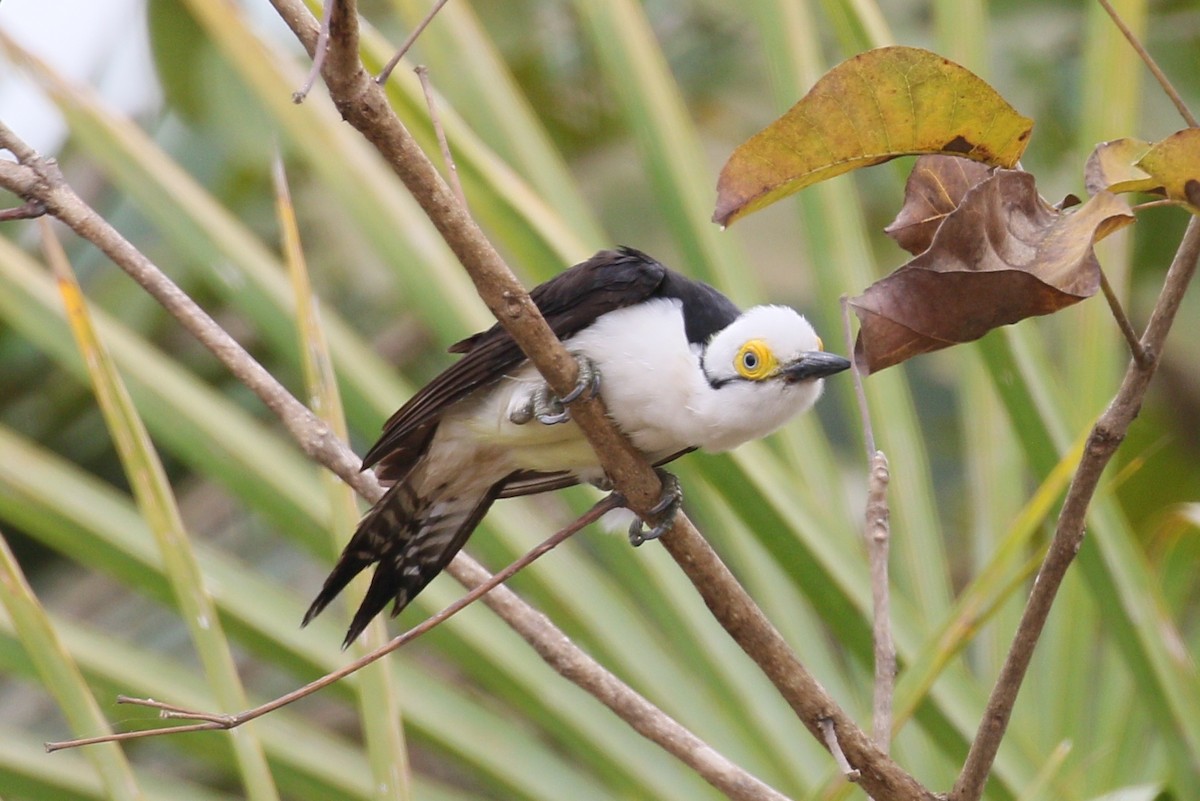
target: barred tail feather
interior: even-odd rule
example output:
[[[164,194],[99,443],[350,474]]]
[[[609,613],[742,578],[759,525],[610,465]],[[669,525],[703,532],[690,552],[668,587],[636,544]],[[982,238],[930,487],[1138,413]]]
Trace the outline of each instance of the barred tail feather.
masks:
[[[374,617],[392,600],[392,616],[397,615],[446,565],[461,548],[499,493],[501,485],[490,487],[482,494],[430,499],[417,499],[405,483],[394,485],[379,503],[364,517],[304,618],[304,625],[312,620],[355,576],[372,563],[378,563],[368,590],[349,627],[343,648],[354,641]]]
[[[378,561],[391,546],[390,539],[402,539],[417,511],[415,498],[409,488],[401,483],[391,487],[375,506],[363,516],[355,532],[341,554],[338,561],[326,579],[321,590],[306,612],[301,625],[306,627],[363,569]]]

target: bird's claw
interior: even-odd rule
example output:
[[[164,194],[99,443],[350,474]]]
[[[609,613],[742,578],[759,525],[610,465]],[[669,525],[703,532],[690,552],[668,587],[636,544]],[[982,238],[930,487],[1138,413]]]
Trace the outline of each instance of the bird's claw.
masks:
[[[580,354],[574,354],[578,367],[578,377],[576,387],[560,398],[554,395],[549,386],[543,382],[533,392],[526,403],[510,412],[509,418],[514,424],[523,425],[535,419],[543,425],[554,425],[568,422],[571,418],[567,405],[581,399],[593,397],[599,392],[600,382],[600,374],[594,363],[587,357]]]
[[[681,484],[676,476],[662,469],[656,469],[662,483],[662,492],[657,503],[648,510],[650,520],[657,520],[648,530],[644,529],[645,522],[641,519],[635,519],[629,528],[629,541],[635,548],[647,541],[659,538],[672,527],[675,516],[681,507],[683,496]]]

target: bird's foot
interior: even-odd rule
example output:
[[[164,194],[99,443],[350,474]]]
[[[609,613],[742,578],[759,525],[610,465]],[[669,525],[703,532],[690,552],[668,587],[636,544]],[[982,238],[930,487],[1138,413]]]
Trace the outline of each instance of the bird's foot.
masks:
[[[580,354],[573,354],[578,366],[578,378],[575,388],[560,398],[554,395],[548,384],[542,381],[529,397],[526,403],[510,412],[509,418],[514,424],[522,425],[535,419],[543,425],[554,425],[570,421],[570,412],[566,407],[577,400],[594,397],[599,392],[600,382],[600,374],[594,363],[587,357]]]
[[[659,538],[672,527],[675,516],[681,507],[683,496],[681,484],[676,476],[660,468],[655,468],[656,472],[659,476],[662,483],[662,492],[657,503],[649,509],[649,520],[635,519],[629,529],[629,541],[635,548],[647,541]],[[644,529],[644,525],[651,525],[648,530]]]

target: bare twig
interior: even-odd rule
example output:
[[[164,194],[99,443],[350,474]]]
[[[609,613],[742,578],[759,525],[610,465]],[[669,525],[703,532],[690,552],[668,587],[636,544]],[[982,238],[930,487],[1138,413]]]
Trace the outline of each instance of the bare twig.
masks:
[[[500,571],[477,584],[465,595],[404,633],[344,666],[276,699],[236,714],[217,714],[180,707],[153,699],[143,699],[119,695],[118,702],[157,709],[164,718],[201,721],[211,729],[232,729],[310,695],[352,674],[403,646],[439,625],[507,580],[580,530],[621,505],[611,494],[598,502],[587,512]],[[141,738],[197,730],[192,726],[149,729],[45,744],[48,752],[119,739]]]
[[[392,72],[400,61],[412,46],[416,40],[448,1],[449,0],[438,0],[428,13],[414,29],[400,47],[394,56],[388,61],[375,80],[377,84],[381,86],[386,84]]]
[[[951,801],[977,801],[980,797],[1009,720],[1021,684],[1065,572],[1082,544],[1087,510],[1102,473],[1137,414],[1156,367],[1160,353],[1185,292],[1194,275],[1200,253],[1200,219],[1192,217],[1173,261],[1140,344],[1147,357],[1145,365],[1132,359],[1117,394],[1093,427],[1063,505],[1053,540],[1035,580],[1021,620],[963,768],[949,797]]]
[[[14,133],[5,126],[0,131],[0,150],[7,150],[16,158],[18,163],[25,163],[33,159],[38,158],[37,152]]]
[[[423,65],[418,65],[414,70],[420,81],[430,114],[431,122],[446,166],[448,183],[464,209],[468,208],[466,197],[460,181],[455,161],[437,111],[436,100],[429,80],[428,69]]]
[[[1147,357],[1127,315],[1126,314],[1120,301],[1102,269],[1100,275],[1101,288],[1121,332],[1126,340],[1134,359],[1141,365],[1145,366]]]
[[[890,624],[890,596],[888,563],[890,539],[890,516],[887,493],[890,476],[887,458],[882,451],[876,451],[870,464],[865,533],[869,558],[873,599],[873,630],[875,673],[873,705],[873,733],[875,746],[887,754],[890,746],[896,665],[896,654]]]
[[[332,13],[332,7],[335,0],[327,0],[324,4],[319,34],[311,67],[301,88],[292,95],[293,102],[298,104],[304,101],[320,75],[327,51],[330,20]]]
[[[890,744],[896,668],[896,653],[890,625],[890,587],[889,580],[890,514],[887,496],[890,473],[887,458],[882,451],[877,450],[861,373],[857,366],[848,298],[842,295],[841,305],[846,346],[852,362],[852,372],[867,451],[869,470],[868,496],[865,508],[864,536],[869,560],[873,602],[873,637],[875,672],[873,700],[873,732],[875,747],[888,754]]]
[[[32,219],[42,217],[46,212],[45,205],[35,199],[26,202],[19,206],[6,209],[0,210],[0,222],[5,222],[26,219]]]
[[[82,201],[63,180],[53,162],[39,157],[0,123],[0,146],[28,151],[27,163],[17,164],[0,161],[0,185],[27,200],[35,197],[46,203],[47,211],[98,247],[131,276],[263,401],[285,424],[291,435],[311,458],[333,471],[369,501],[376,502],[384,492],[373,474],[360,472],[360,460],[333,434],[152,263]],[[484,602],[523,637],[549,665],[613,710],[634,729],[682,761],[732,799],[784,801],[784,797],[721,755],[585,654],[547,619],[502,585],[485,595]],[[488,581],[492,576],[465,553],[459,552],[446,571],[469,589]],[[225,727],[208,720],[168,729],[173,733],[203,731]],[[149,736],[140,732],[127,732],[106,739],[125,740]],[[102,741],[94,738],[69,742],[73,747]],[[313,22],[304,10],[300,18]],[[513,308],[523,308],[518,299]]]
[[[1115,10],[1108,0],[1097,0],[1135,51],[1147,66],[1165,93],[1175,106],[1189,127],[1198,127],[1198,123],[1184,102],[1181,96],[1150,54],[1134,33]]]

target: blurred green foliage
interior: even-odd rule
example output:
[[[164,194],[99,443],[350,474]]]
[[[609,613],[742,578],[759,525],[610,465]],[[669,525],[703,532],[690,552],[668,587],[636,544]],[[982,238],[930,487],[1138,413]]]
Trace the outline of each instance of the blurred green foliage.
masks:
[[[473,212],[530,285],[612,243],[635,245],[747,302],[790,302],[813,317],[831,350],[843,351],[838,301],[905,260],[880,231],[898,208],[906,163],[895,163],[821,185],[718,233],[707,221],[717,169],[735,146],[784,111],[824,70],[861,49],[891,42],[930,47],[976,70],[1037,125],[1025,163],[1050,201],[1082,189],[1082,163],[1099,138],[1161,138],[1183,124],[1097,6],[1080,2],[815,2],[688,0],[454,3],[450,2],[407,59],[428,64]],[[381,163],[332,111],[320,86],[301,107],[289,101],[308,67],[296,44],[263,5],[150,0],[146,15],[164,102],[135,123],[119,119],[86,87],[68,86],[6,44],[4,58],[45,84],[72,128],[60,157],[69,181],[302,398],[305,391],[269,176],[272,152],[282,149],[354,443],[362,451],[392,408],[449,362],[445,346],[488,322],[454,260]],[[892,461],[896,637],[902,662],[896,758],[935,791],[951,784],[1013,630],[1028,579],[1019,571],[1047,539],[1061,487],[1046,479],[1114,392],[1127,358],[1104,304],[1099,300],[882,373],[867,380],[876,430]],[[1180,316],[1147,406],[1103,483],[1087,541],[1042,641],[987,794],[994,799],[1196,798],[1200,791],[1197,528],[1200,391],[1193,336],[1200,314],[1194,291]],[[6,223],[0,252],[0,525],[104,713],[120,729],[154,724],[150,715],[111,706],[115,692],[215,706],[71,342],[30,227]],[[110,349],[158,446],[250,695],[265,699],[338,664],[342,609],[303,632],[295,627],[346,531],[336,525],[316,473],[251,395],[91,246],[65,238]],[[708,798],[716,793],[551,671],[488,611],[474,608],[388,662],[415,775],[412,799]],[[861,720],[869,718],[869,591],[858,535],[865,478],[850,382],[835,381],[816,415],[730,456],[694,456],[679,463],[691,513],[823,683]],[[794,798],[853,797],[823,753],[706,613],[665,555],[592,530],[511,582],[593,655],[734,760]],[[370,755],[353,680],[256,725],[282,798],[404,797],[401,783],[379,792],[380,758]],[[5,719],[0,726],[0,791],[8,798],[110,798],[84,754],[31,754],[39,742],[73,735],[39,683],[29,644],[3,618],[0,629]],[[240,798],[248,792],[218,733],[131,744],[124,748],[145,797]],[[1154,208],[1100,256],[1136,324],[1145,320],[1185,221],[1183,211]],[[1200,10],[1191,2],[1117,3],[1193,108],[1200,108]],[[468,549],[497,570],[589,502],[585,491],[498,505]],[[365,2],[364,58],[376,68],[428,8],[426,1]],[[405,64],[388,85],[400,115],[434,153],[423,100]],[[402,626],[446,603],[460,591],[448,578],[433,585]],[[1032,497],[1051,510],[1020,532],[1013,522]],[[961,593],[984,599],[983,612],[954,606]]]

